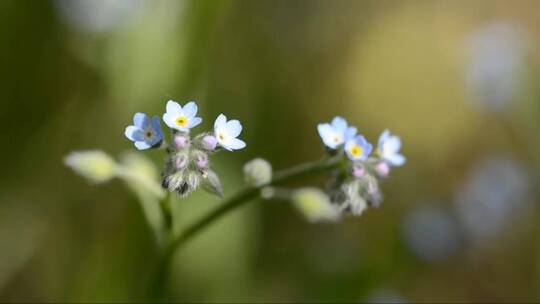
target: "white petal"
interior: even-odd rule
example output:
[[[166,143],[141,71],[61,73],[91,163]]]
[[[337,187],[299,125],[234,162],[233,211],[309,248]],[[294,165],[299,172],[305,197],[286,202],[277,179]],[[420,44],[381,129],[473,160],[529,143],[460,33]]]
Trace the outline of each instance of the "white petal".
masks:
[[[345,144],[345,150],[350,150],[351,147],[352,149],[352,146],[356,145],[356,140],[354,138],[347,140],[347,142]]]
[[[214,125],[214,129],[217,133],[217,130],[226,125],[226,121],[227,119],[225,115],[224,114],[220,114],[216,119]]]
[[[192,102],[187,103],[182,109],[186,117],[190,118],[195,117],[196,114],[198,110],[198,108],[195,102],[191,101]]]
[[[390,136],[385,142],[383,150],[390,152],[388,153],[395,153],[399,151],[401,147],[401,142],[399,137],[395,136]]]
[[[142,139],[141,135],[140,137],[141,130],[139,127],[133,126],[128,126],[125,130],[125,135],[129,140],[134,141],[138,141]]]
[[[220,146],[229,151],[233,151],[232,150],[229,146],[230,140],[230,138],[227,138],[221,139],[216,133],[216,136],[215,136],[219,145]]]
[[[354,137],[357,133],[357,128],[355,127],[348,127],[345,132],[345,134],[344,139],[347,140]]]
[[[323,124],[319,124],[317,127],[318,132],[321,138],[323,139],[329,135],[332,131],[332,127],[328,124],[327,123]]]
[[[202,118],[198,117],[194,117],[189,119],[187,127],[189,128],[193,128],[200,124],[202,122]]]
[[[180,114],[182,111],[182,107],[176,102],[172,100],[170,100],[167,102],[166,109],[167,113],[174,114]]]
[[[336,135],[333,128],[328,124],[319,124],[317,128],[320,136],[322,140],[325,145],[332,149],[336,148],[338,144],[341,144],[341,142],[337,143],[334,140],[336,136]]]
[[[227,132],[230,136],[235,137],[239,136],[242,130],[242,126],[240,122],[237,120],[231,120],[226,123],[227,131]]]
[[[138,150],[145,150],[151,148],[151,146],[145,142],[141,141],[137,141],[136,143],[135,141],[135,145]]]
[[[344,133],[347,128],[348,125],[345,119],[339,116],[338,116],[333,119],[331,124],[332,126],[336,131]]]
[[[169,112],[168,112],[163,115],[163,120],[166,124],[168,126],[171,128],[177,128],[176,122],[175,121],[176,117],[172,114]]]
[[[390,133],[388,129],[385,129],[381,135],[380,136],[378,141],[378,145],[380,149],[382,149],[385,142],[388,138],[390,135]]]
[[[406,163],[406,159],[403,155],[399,154],[393,154],[390,158],[386,159],[394,166],[401,166]]]
[[[246,143],[243,141],[239,139],[235,138],[231,138],[227,144],[230,150],[237,150],[242,149],[246,147]]]

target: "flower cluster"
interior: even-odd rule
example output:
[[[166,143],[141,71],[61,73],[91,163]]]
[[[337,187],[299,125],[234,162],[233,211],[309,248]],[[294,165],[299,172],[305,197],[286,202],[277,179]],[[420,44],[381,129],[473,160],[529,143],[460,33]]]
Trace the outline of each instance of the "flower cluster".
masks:
[[[125,131],[125,136],[132,141],[137,149],[142,150],[157,148],[166,148],[168,155],[162,175],[162,186],[169,191],[179,193],[183,198],[202,185],[207,191],[221,196],[223,192],[220,180],[216,173],[211,169],[209,155],[218,151],[222,148],[229,151],[239,150],[246,146],[245,142],[238,138],[242,130],[242,124],[237,120],[228,120],[224,114],[220,114],[215,121],[213,132],[204,132],[194,137],[190,136],[190,131],[202,123],[202,118],[197,117],[198,108],[196,102],[189,102],[183,106],[173,100],[169,100],[162,118],[166,125],[170,128],[172,137],[171,144],[167,145],[160,124],[159,116],[150,117],[143,113],[135,113],[132,125],[127,127]]]
[[[357,128],[348,125],[347,121],[341,117],[336,117],[329,123],[318,124],[317,130],[330,155],[337,159],[337,166],[331,173],[331,177],[327,185],[327,194],[330,202],[340,213],[348,212],[358,216],[368,207],[376,207],[382,202],[382,194],[379,187],[379,181],[389,175],[391,168],[405,164],[406,158],[400,153],[401,141],[399,137],[391,134],[387,129],[380,135],[376,149],[373,152],[373,147],[363,135],[358,134]],[[334,214],[330,218],[335,219]]]

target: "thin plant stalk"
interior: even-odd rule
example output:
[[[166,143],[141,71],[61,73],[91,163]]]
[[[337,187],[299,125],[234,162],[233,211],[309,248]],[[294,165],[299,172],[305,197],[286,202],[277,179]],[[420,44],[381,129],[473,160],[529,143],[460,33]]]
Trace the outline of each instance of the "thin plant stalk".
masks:
[[[150,295],[150,299],[159,300],[163,298],[166,287],[170,269],[175,253],[193,238],[210,225],[228,213],[260,196],[261,191],[266,187],[282,184],[291,181],[296,180],[309,175],[325,172],[336,167],[340,164],[340,157],[333,157],[314,162],[306,163],[275,173],[271,182],[265,185],[254,187],[248,187],[238,192],[223,203],[187,228],[183,232],[176,236],[172,237],[161,253],[159,257],[155,275],[155,279],[151,282]]]

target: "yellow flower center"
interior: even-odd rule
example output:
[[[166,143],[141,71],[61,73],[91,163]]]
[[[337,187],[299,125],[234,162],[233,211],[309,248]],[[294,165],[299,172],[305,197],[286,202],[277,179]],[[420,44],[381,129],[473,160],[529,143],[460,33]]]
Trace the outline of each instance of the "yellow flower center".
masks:
[[[188,122],[188,120],[185,116],[181,116],[176,119],[176,124],[181,127],[186,127]]]
[[[360,157],[361,156],[363,151],[362,147],[358,146],[359,145],[354,145],[351,149],[350,151],[352,156],[356,157]]]
[[[223,141],[225,139],[225,135],[222,133],[221,132],[218,136],[221,141]]]

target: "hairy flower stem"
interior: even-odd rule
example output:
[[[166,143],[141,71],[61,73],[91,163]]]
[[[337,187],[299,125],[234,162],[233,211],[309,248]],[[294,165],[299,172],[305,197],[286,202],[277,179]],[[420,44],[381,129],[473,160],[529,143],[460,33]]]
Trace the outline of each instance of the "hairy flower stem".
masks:
[[[191,239],[215,221],[235,209],[260,196],[261,190],[268,186],[278,185],[310,175],[328,171],[340,165],[341,156],[331,158],[327,158],[321,161],[305,163],[292,168],[275,173],[271,182],[263,186],[245,188],[231,197],[218,207],[194,223],[177,236],[172,238],[159,257],[155,278],[151,283],[150,298],[156,300],[161,300],[166,287],[171,263],[177,250],[182,247]]]

